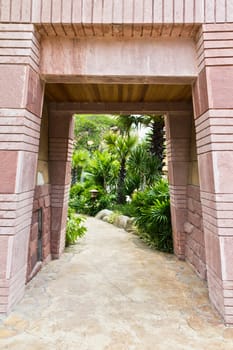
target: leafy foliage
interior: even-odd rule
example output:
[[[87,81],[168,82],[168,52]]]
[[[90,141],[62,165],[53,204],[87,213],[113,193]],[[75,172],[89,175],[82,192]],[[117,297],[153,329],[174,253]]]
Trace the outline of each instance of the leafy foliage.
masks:
[[[148,126],[151,120],[152,119],[148,116],[142,115],[120,115],[116,117],[116,119],[117,125],[119,129],[121,134],[127,134],[129,135],[131,133],[132,129],[136,129],[138,130],[142,125],[147,126]]]
[[[160,172],[160,163],[159,159],[155,156],[151,156],[149,152],[145,143],[137,145],[137,147],[132,150],[127,163],[128,170],[127,173],[126,183],[127,195],[131,195],[134,190],[145,190],[146,186],[150,186],[158,179]]]
[[[111,209],[116,200],[116,197],[114,193],[106,193],[102,187],[98,186],[93,187],[95,186],[91,185],[87,187],[85,183],[80,186],[80,184],[75,185],[71,188],[69,206],[77,212],[81,214],[84,214],[93,216],[97,214],[101,210],[107,208]],[[99,190],[97,196],[94,200],[91,196],[91,190],[95,189]]]
[[[82,173],[84,168],[88,165],[89,161],[89,152],[85,149],[78,149],[80,150],[75,150],[72,157],[72,184],[76,183],[76,182],[81,180]]]
[[[118,175],[117,190],[117,200],[118,204],[122,204],[125,203],[125,189],[126,167],[126,163],[128,156],[129,158],[130,153],[135,146],[137,142],[137,136],[132,136],[129,134],[122,135],[118,135],[112,132],[110,133],[109,133],[105,136],[105,140],[109,148],[109,150],[113,151],[116,155],[120,163],[120,167]]]
[[[163,162],[164,154],[164,120],[163,116],[151,116],[151,123],[149,124],[150,130],[150,131],[147,136],[147,140],[150,151],[151,154],[157,157],[160,162],[160,171],[162,171]]]
[[[114,126],[116,125],[116,121],[112,116],[108,115],[75,115],[75,131],[74,129],[75,136],[75,149],[87,149],[90,151],[94,151],[100,148],[101,143],[103,139],[103,135],[108,131]]]
[[[76,140],[73,158],[73,168],[76,172],[76,180],[70,191],[70,207],[77,212],[89,215],[94,215],[102,209],[108,208],[128,216],[134,217],[141,238],[148,244],[162,251],[172,252],[172,236],[170,212],[170,201],[167,181],[161,178],[164,141],[164,122],[162,117],[153,115],[148,116],[122,115],[115,118],[108,116],[76,116],[75,130]],[[146,125],[150,131],[145,140],[141,143],[135,133],[142,125]],[[92,199],[90,191],[94,189],[98,190],[97,198]],[[133,201],[126,203],[126,197]]]
[[[135,217],[135,222],[141,233],[141,237],[148,241],[159,250],[167,252],[172,252],[173,248],[172,236],[169,193],[167,181],[161,178],[160,180],[156,182],[154,186],[141,192],[136,193],[133,197],[132,205],[134,206],[136,214]]]
[[[70,208],[68,210],[68,215],[66,229],[66,246],[68,246],[76,243],[78,238],[79,238],[85,235],[86,231],[87,230],[85,226],[83,226],[83,222],[86,220],[84,218],[76,214],[74,210]]]
[[[117,178],[119,170],[119,163],[115,156],[110,153],[106,150],[105,150],[101,152],[97,150],[93,154],[92,160],[91,160],[88,168],[87,168],[89,175],[90,178],[91,176],[93,181],[97,186],[101,186],[105,191],[110,190],[115,189],[116,187]]]

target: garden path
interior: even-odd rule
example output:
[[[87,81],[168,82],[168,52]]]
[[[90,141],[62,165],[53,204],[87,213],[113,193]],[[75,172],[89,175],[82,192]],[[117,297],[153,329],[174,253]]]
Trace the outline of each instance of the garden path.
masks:
[[[49,263],[29,284],[24,298],[7,318],[0,319],[0,349],[25,350],[163,350],[201,350],[233,350],[233,329],[224,327],[220,318],[212,308],[208,300],[206,283],[199,280],[187,264],[177,260],[174,256],[157,252],[146,247],[137,237],[111,225],[93,218],[87,218],[88,234],[77,244],[67,249],[61,259]]]

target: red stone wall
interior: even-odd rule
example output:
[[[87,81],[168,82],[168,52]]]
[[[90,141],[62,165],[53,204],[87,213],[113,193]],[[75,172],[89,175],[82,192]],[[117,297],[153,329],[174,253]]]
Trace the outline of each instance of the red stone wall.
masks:
[[[40,53],[40,43],[39,38],[32,25],[18,25],[14,23],[6,24],[0,23],[0,143],[0,233],[0,313],[8,313],[24,294],[27,269],[28,245],[32,215],[32,210],[40,134],[41,110],[44,91],[44,84],[40,79],[39,71]],[[1,1],[0,12],[5,4]]]
[[[32,223],[30,235],[29,248],[28,263],[27,278],[27,282],[38,272],[42,265],[50,259],[50,220],[51,216],[50,201],[50,185],[43,185],[41,186],[36,186],[34,195],[33,210]],[[37,255],[38,233],[38,210],[42,207],[42,261],[37,261]]]
[[[53,30],[47,24],[52,22],[59,27],[59,34],[68,35],[63,26],[69,23],[75,23],[74,30],[76,32],[82,28],[82,24],[89,25],[85,30],[88,34],[96,35],[96,31],[92,31],[92,23],[98,23],[100,27],[102,23],[111,25],[113,23],[118,25],[122,23],[128,24],[137,30],[137,24],[146,23],[150,33],[151,29],[151,23],[165,24],[174,23],[176,28],[176,23],[188,23],[192,29],[193,23],[224,23],[233,21],[232,0],[213,0],[209,1],[199,0],[139,0],[135,1],[129,0],[116,1],[110,0],[105,1],[99,0],[65,0],[67,1],[58,0],[54,1],[50,0],[5,0],[0,3],[0,22],[45,23],[44,32],[55,35]]]
[[[200,187],[196,185],[188,185],[187,192],[187,221],[184,226],[186,234],[186,247],[185,252],[186,260],[190,263],[197,273],[202,279],[206,279],[206,266],[205,247],[203,227],[202,220],[202,208],[200,198]]]
[[[233,167],[233,135],[232,131],[233,125],[233,104],[232,93],[233,71],[233,55],[231,43],[233,36],[233,24],[224,24],[220,25],[203,25],[198,36],[197,49],[199,76],[194,85],[193,93],[195,122],[200,180],[201,197],[205,238],[207,273],[210,300],[224,318],[226,324],[233,325],[233,270],[232,266],[233,246],[233,183],[232,179]]]
[[[199,172],[198,167],[197,152],[196,137],[194,127],[194,125],[192,125],[191,141],[190,146],[190,160],[188,182],[186,194],[187,198],[187,219],[184,225],[184,229],[186,236],[185,255],[185,259],[189,262],[196,272],[202,279],[206,279],[206,265],[205,246],[203,226],[203,220],[201,200],[200,195]]]

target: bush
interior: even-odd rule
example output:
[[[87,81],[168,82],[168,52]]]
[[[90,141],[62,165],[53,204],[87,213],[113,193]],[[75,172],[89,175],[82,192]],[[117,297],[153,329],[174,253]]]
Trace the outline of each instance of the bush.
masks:
[[[68,214],[66,230],[66,246],[68,246],[76,243],[77,239],[85,235],[87,228],[81,224],[85,221],[85,218],[82,217],[77,215],[73,209],[69,208],[68,210]]]
[[[116,195],[110,193],[106,193],[106,192],[101,186],[97,186],[93,187],[93,185],[89,187],[82,186],[82,190],[78,183],[72,187],[71,191],[69,204],[72,209],[79,213],[94,216],[101,210],[106,208],[111,209],[116,200]],[[90,190],[95,189],[99,191],[96,198],[94,200],[91,196]]]
[[[131,204],[131,203],[128,203],[124,204],[118,204],[112,205],[114,206],[110,209],[117,212],[123,215],[129,216],[130,217],[134,217],[136,215],[136,211],[134,205]]]
[[[135,221],[136,225],[139,229],[141,238],[147,242],[150,245],[161,251],[168,252],[173,252],[172,229],[171,224],[170,205],[170,201],[168,185],[167,181],[161,178],[159,181],[157,181],[153,187],[145,190],[146,191],[135,193],[133,197],[132,204],[135,209]]]

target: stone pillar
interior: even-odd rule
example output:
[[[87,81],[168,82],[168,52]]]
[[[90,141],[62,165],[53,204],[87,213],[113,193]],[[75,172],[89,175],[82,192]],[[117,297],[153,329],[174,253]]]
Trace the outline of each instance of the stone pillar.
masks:
[[[65,238],[67,215],[69,191],[71,178],[71,163],[73,144],[73,119],[72,114],[53,109],[50,109],[49,118],[49,165],[51,189],[51,250],[52,258],[59,258],[65,247]]]
[[[166,133],[168,168],[168,174],[170,191],[171,205],[172,228],[173,232],[174,250],[175,253],[179,259],[185,259],[185,236],[184,225],[187,219],[187,190],[189,169],[190,153],[191,124],[192,120],[191,113],[182,114],[170,113],[166,117],[165,121]]]
[[[199,76],[194,86],[193,93],[195,112],[195,121],[198,155],[201,196],[205,242],[207,269],[207,277],[209,289],[209,295],[212,302],[224,318],[226,324],[233,324],[233,174],[233,56],[230,38],[233,39],[233,24],[221,24],[217,25],[203,25],[199,34],[197,46],[199,61]]]
[[[7,313],[19,299],[23,296],[26,278],[29,235],[30,231],[38,152],[40,132],[40,123],[44,89],[39,77],[39,55],[40,43],[32,25],[0,24],[0,127],[0,313]]]

